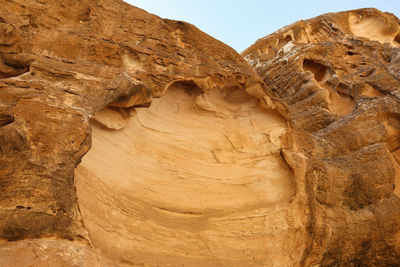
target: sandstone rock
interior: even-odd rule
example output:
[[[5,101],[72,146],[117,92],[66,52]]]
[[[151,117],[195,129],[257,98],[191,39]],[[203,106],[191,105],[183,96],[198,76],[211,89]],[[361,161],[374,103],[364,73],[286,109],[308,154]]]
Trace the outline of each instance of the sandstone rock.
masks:
[[[291,133],[283,153],[298,154],[304,161],[304,189],[307,206],[307,232],[305,239],[307,244],[300,263],[306,266],[394,266],[400,265],[399,246],[399,168],[399,139],[400,135],[398,90],[400,86],[399,44],[400,29],[399,20],[391,14],[383,13],[374,9],[363,9],[326,15],[292,24],[271,35],[259,40],[242,54],[264,80],[269,101],[290,124]]]
[[[189,80],[204,88],[218,87],[231,81],[237,81],[242,86],[253,84],[260,87],[261,81],[240,56],[231,49],[186,23],[164,20],[119,1],[85,1],[66,3],[62,1],[22,1],[16,2],[2,1],[1,21],[5,26],[2,35],[11,35],[1,47],[2,76],[1,85],[2,158],[1,215],[5,219],[1,221],[0,236],[10,240],[28,237],[37,237],[43,234],[57,234],[66,237],[78,233],[71,230],[76,213],[73,174],[74,168],[90,146],[90,128],[88,122],[98,111],[109,105],[128,112],[131,107],[148,105],[153,97],[159,97],[165,89],[176,81]],[[123,122],[114,122],[113,128],[123,127]],[[218,60],[212,57],[218,53]],[[104,111],[98,114],[104,116]]]
[[[281,136],[286,132],[286,124],[276,112],[263,108],[258,101],[239,88],[215,89],[204,93],[191,83],[171,85],[160,99],[154,99],[149,108],[137,108],[135,113],[128,120],[126,128],[116,131],[94,124],[92,128],[93,146],[75,172],[79,203],[85,225],[96,247],[101,247],[109,257],[121,259],[125,262],[156,265],[193,266],[250,265],[255,263],[280,262],[285,255],[278,250],[288,242],[288,233],[292,233],[290,254],[297,250],[296,233],[289,227],[296,227],[296,222],[289,222],[285,219],[290,202],[295,194],[295,186],[292,172],[280,156]],[[273,238],[275,245],[268,244]]]
[[[87,232],[92,222],[82,220],[78,205],[74,179],[74,169],[91,146],[91,131],[90,120],[112,129],[119,129],[129,126],[128,119],[133,114],[136,107],[149,105],[153,97],[160,97],[167,90],[186,83],[190,89],[195,87],[205,92],[220,88],[227,92],[232,88],[245,89],[255,93],[262,91],[263,82],[240,55],[227,46],[203,33],[190,24],[162,19],[119,1],[82,1],[76,2],[54,1],[2,1],[0,14],[1,30],[0,68],[1,104],[0,109],[1,137],[0,216],[0,238],[10,241],[34,238],[48,238],[65,239],[103,249],[107,243],[92,243],[91,236],[97,237],[96,233]],[[119,265],[124,260],[118,256],[121,251],[105,251]],[[250,102],[250,109],[257,105],[245,98],[244,102]],[[110,206],[102,206],[101,210],[106,213]],[[82,196],[82,210],[87,205]],[[155,258],[157,251],[153,250],[150,258]],[[86,184],[92,181],[83,179]]]
[[[400,45],[399,20],[392,15],[369,9],[330,14],[293,24],[257,42],[241,55],[187,23],[161,19],[117,0],[36,1],[1,1],[0,20],[0,216],[0,266],[339,266],[395,266],[400,264],[399,217],[399,109]]]
[[[71,266],[75,267],[86,266],[110,266],[106,259],[101,256],[101,253],[97,253],[94,249],[90,248],[85,244],[63,240],[39,239],[29,239],[19,241],[6,243],[0,245],[0,266],[16,266],[20,267],[37,266]]]

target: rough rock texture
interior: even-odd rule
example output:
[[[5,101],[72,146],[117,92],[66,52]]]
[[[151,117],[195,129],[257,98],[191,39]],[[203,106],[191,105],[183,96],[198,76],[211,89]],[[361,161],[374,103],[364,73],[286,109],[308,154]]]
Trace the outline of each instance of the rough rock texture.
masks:
[[[164,20],[121,2],[122,1],[1,1],[0,20],[0,91],[1,95],[0,116],[1,127],[0,132],[0,171],[0,238],[11,241],[29,238],[54,237],[90,243],[90,239],[78,210],[74,179],[74,169],[91,145],[89,120],[98,111],[109,105],[118,116],[133,111],[132,106],[147,106],[153,97],[159,97],[172,83],[189,81],[206,90],[213,88],[234,87],[261,90],[262,82],[242,58],[232,49],[210,37],[188,23]]]
[[[101,262],[103,266],[109,266],[106,259],[94,251],[85,244],[63,240],[39,239],[28,239],[21,241],[8,243],[0,245],[0,265],[5,267],[10,266],[26,267],[37,266],[71,266],[75,267],[88,266],[99,266],[99,262]]]
[[[241,55],[187,23],[161,19],[117,0],[51,1],[0,1],[0,196],[0,266],[388,266],[400,265],[399,152],[400,45],[399,20],[392,15],[369,9],[330,14],[293,24],[257,42]]]
[[[295,169],[302,165],[304,179],[295,178],[305,192],[305,196],[296,195],[296,199],[306,197],[307,226],[306,247],[300,262],[304,266],[320,265],[325,266],[398,266],[400,262],[399,244],[400,226],[400,171],[400,134],[400,48],[400,31],[399,20],[391,14],[385,14],[373,8],[325,15],[306,21],[301,21],[286,27],[271,35],[259,40],[244,52],[244,56],[266,83],[266,90],[271,100],[269,101],[290,124],[291,134],[283,153],[296,160],[291,166]]]

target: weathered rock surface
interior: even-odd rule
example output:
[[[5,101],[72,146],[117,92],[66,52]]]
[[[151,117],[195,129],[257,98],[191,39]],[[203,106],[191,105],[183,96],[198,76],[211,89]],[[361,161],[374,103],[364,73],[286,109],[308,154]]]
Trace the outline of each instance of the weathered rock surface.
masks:
[[[306,21],[300,21],[258,41],[244,52],[244,56],[266,83],[266,91],[270,98],[270,102],[289,123],[291,131],[290,139],[284,152],[302,159],[304,180],[297,179],[306,194],[307,232],[304,240],[307,244],[300,263],[306,266],[318,265],[325,266],[396,266],[400,265],[399,242],[400,221],[399,217],[400,147],[400,116],[399,94],[400,84],[400,31],[399,20],[391,14],[386,14],[374,9],[364,9],[325,15]],[[300,167],[296,161],[293,169]]]
[[[150,108],[138,108],[127,121],[127,126],[120,131],[111,130],[94,123],[92,128],[93,146],[76,170],[76,177],[79,202],[86,228],[90,234],[94,245],[103,249],[110,257],[122,259],[126,262],[160,265],[170,264],[180,266],[184,264],[191,266],[250,265],[255,263],[278,262],[291,254],[278,251],[289,241],[290,253],[297,250],[296,232],[288,228],[297,225],[286,220],[288,206],[295,193],[294,178],[290,169],[280,156],[281,137],[286,129],[285,123],[276,112],[261,107],[257,100],[238,88],[216,89],[204,93],[191,84],[171,86],[160,99],[154,99]],[[273,239],[275,245],[267,244]],[[274,234],[280,237],[271,238]]]
[[[71,266],[75,267],[88,266],[99,266],[99,262],[101,262],[103,266],[109,266],[106,259],[85,244],[63,240],[39,239],[28,239],[23,241],[11,242],[0,245],[0,266],[16,266],[20,267],[41,266]]]
[[[0,1],[0,182],[0,266],[388,266],[400,265],[399,173],[400,147],[399,135],[400,45],[399,20],[392,15],[369,9],[330,14],[293,24],[258,41],[241,55],[187,23],[161,19],[117,0],[53,1]]]

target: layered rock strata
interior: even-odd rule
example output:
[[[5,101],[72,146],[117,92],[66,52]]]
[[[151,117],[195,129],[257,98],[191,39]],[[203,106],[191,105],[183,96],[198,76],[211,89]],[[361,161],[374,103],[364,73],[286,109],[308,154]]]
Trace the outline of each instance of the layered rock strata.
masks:
[[[105,127],[107,118],[102,113],[95,117],[92,128],[93,146],[76,170],[78,198],[86,228],[90,233],[94,245],[103,249],[111,257],[122,259],[126,262],[160,265],[169,264],[179,266],[185,264],[192,266],[249,265],[256,263],[277,263],[287,261],[292,252],[298,250],[296,239],[299,235],[291,227],[296,227],[296,222],[287,222],[288,208],[295,193],[294,177],[292,172],[280,155],[281,139],[286,130],[286,124],[276,112],[261,106],[258,101],[239,88],[216,89],[204,93],[192,84],[179,84],[170,87],[160,99],[154,99],[149,108],[138,108],[128,116],[125,128],[116,131]],[[284,246],[291,246],[287,254],[278,250]],[[273,240],[274,244],[267,245]]]
[[[399,20],[391,14],[372,9],[364,9],[332,14],[328,14],[306,21],[301,21],[286,27],[271,35],[259,40],[242,54],[263,79],[272,104],[290,124],[291,139],[283,153],[295,154],[302,159],[307,208],[307,227],[306,248],[299,264],[307,266],[396,266],[400,263],[399,250],[399,192],[400,181],[399,154],[400,136],[399,111],[400,65]]]
[[[49,2],[37,1],[2,1],[0,13],[0,191],[0,265],[9,266],[222,266],[393,266],[400,264],[399,222],[399,106],[400,46],[399,20],[391,14],[366,9],[325,15],[290,25],[258,41],[241,55],[187,23],[162,19],[116,0],[67,2],[58,0]]]
[[[119,123],[118,116],[131,112],[138,106],[149,106],[152,98],[161,96],[175,82],[192,83],[206,91],[212,88],[235,87],[255,92],[262,91],[262,81],[240,56],[234,50],[205,34],[190,24],[162,19],[120,1],[81,1],[77,2],[53,1],[2,1],[0,15],[1,45],[0,54],[1,61],[0,68],[1,104],[0,108],[1,136],[0,216],[0,238],[7,242],[35,238],[69,240],[72,246],[84,244],[95,247],[80,214],[73,171],[83,155],[90,149],[92,141],[90,119],[98,113],[97,119],[107,112],[102,110],[108,106],[113,110],[119,110],[113,127]]]

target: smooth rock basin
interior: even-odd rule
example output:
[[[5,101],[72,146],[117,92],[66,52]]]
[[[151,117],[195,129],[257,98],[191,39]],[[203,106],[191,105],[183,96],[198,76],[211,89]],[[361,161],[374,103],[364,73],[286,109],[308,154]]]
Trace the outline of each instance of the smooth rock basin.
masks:
[[[285,246],[296,246],[294,231],[288,231],[287,206],[295,194],[294,176],[280,155],[281,139],[286,130],[285,121],[274,111],[261,106],[258,100],[250,96],[245,91],[235,87],[224,90],[213,89],[204,93],[190,83],[184,82],[171,85],[162,97],[154,100],[149,108],[138,108],[134,111],[122,112],[109,108],[98,113],[92,126],[93,145],[76,170],[76,185],[80,209],[94,246],[101,249],[111,258],[118,259],[128,264],[169,264],[175,266],[251,264],[255,262],[276,264],[288,262],[289,253],[281,253]]]

